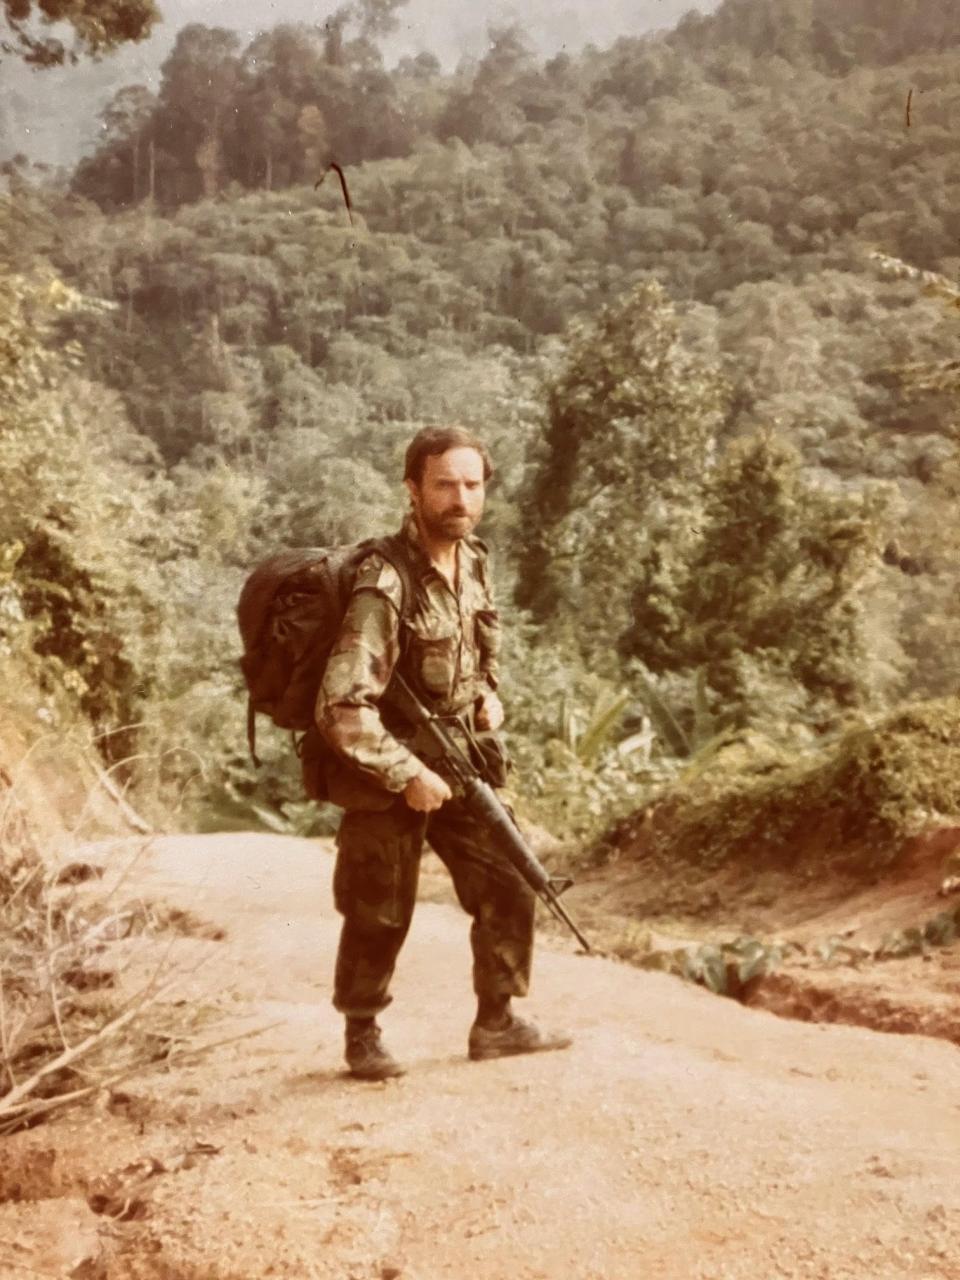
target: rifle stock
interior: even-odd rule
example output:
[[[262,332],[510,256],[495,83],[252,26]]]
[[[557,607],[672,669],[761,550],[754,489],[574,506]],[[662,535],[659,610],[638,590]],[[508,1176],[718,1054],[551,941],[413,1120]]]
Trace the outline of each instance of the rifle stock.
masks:
[[[529,846],[512,816],[488,783],[450,735],[442,722],[423,705],[403,678],[395,674],[388,695],[390,702],[416,727],[424,731],[439,751],[443,762],[454,776],[461,789],[465,806],[478,823],[491,835],[494,845],[507,859],[525,882],[538,896],[556,918],[570,929],[585,953],[590,954],[592,950],[589,943],[574,922],[560,900],[560,895],[573,885],[569,877],[551,877]]]

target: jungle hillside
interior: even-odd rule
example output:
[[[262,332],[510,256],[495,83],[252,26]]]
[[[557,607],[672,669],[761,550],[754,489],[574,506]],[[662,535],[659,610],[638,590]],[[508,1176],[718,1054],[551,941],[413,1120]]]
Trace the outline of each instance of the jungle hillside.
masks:
[[[156,90],[125,84],[102,112],[100,143],[69,172],[53,172],[21,155],[3,165],[0,582],[0,651],[29,720],[51,734],[88,734],[110,774],[146,809],[201,829],[257,825],[301,833],[326,829],[330,816],[302,803],[291,744],[277,733],[258,773],[247,759],[233,608],[250,566],[281,546],[346,542],[396,526],[404,510],[398,469],[405,442],[422,423],[458,421],[483,433],[498,466],[483,533],[494,549],[507,641],[508,736],[524,810],[578,850],[718,748],[751,739],[793,758],[920,701],[951,699],[960,680],[960,566],[957,559],[957,322],[960,227],[956,24],[940,1],[727,0],[712,14],[689,13],[670,31],[541,59],[518,26],[491,28],[486,52],[447,72],[428,47],[389,66],[382,49],[403,13],[399,0],[355,0],[319,26],[282,24],[245,42],[236,32],[192,23],[178,32]],[[330,162],[347,178],[348,206]]]

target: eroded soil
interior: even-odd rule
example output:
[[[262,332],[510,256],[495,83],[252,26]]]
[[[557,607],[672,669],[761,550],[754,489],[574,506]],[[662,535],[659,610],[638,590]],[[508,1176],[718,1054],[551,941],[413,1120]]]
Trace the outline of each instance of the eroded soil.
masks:
[[[960,892],[942,893],[944,860],[960,846],[960,830],[950,826],[909,842],[893,871],[886,870],[872,881],[836,873],[825,857],[789,871],[766,868],[753,871],[741,861],[708,875],[681,865],[666,867],[628,857],[586,876],[579,887],[580,917],[608,951],[641,965],[647,955],[746,937],[779,946],[783,952],[774,972],[749,982],[736,998],[791,1018],[858,1025],[894,1033],[914,1033],[942,1037],[960,1045],[960,936],[946,945],[926,944],[903,956],[881,954],[892,938],[910,950],[909,934],[945,912],[955,913],[960,905]]]

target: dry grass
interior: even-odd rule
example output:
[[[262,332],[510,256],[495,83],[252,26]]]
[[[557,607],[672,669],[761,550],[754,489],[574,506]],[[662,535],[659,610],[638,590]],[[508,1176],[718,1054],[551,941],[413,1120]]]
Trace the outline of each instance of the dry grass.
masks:
[[[188,968],[175,947],[184,930],[176,916],[125,897],[138,855],[135,851],[124,873],[113,877],[109,888],[97,869],[81,862],[51,868],[10,775],[0,768],[0,1135],[29,1124],[60,1108],[90,1098],[168,1059],[173,1049],[182,1048],[213,1015],[212,1003],[175,1000],[175,987],[196,972],[196,951]]]

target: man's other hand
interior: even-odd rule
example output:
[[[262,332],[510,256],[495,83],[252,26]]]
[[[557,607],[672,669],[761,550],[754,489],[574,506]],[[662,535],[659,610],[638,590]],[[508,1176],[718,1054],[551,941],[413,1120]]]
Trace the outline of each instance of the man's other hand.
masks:
[[[482,700],[476,714],[477,729],[495,731],[501,727],[504,721],[505,715],[503,706],[497,694],[491,690],[482,696]]]
[[[452,798],[452,791],[443,778],[425,766],[420,773],[406,784],[403,794],[408,806],[419,812],[431,812],[440,808],[444,802]]]

